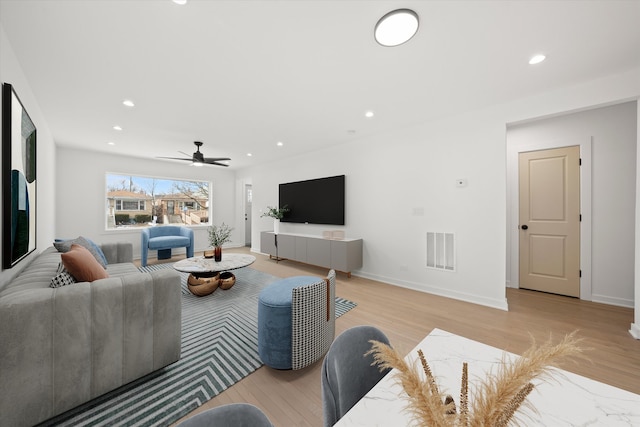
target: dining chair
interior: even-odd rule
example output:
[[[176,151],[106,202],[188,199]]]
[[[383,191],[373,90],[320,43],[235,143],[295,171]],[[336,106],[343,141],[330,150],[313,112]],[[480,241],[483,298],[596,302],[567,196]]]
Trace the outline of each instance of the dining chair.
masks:
[[[354,327],[345,331],[336,338],[329,349],[322,365],[321,377],[324,423],[325,427],[332,426],[387,374],[389,370],[380,371],[377,366],[372,366],[373,360],[373,355],[365,355],[371,348],[370,340],[375,340],[389,345],[389,341],[385,334],[376,327],[363,325]]]
[[[226,427],[273,427],[273,425],[265,414],[256,406],[246,403],[234,403],[216,407],[200,413],[180,423],[178,427],[207,427],[211,426]]]

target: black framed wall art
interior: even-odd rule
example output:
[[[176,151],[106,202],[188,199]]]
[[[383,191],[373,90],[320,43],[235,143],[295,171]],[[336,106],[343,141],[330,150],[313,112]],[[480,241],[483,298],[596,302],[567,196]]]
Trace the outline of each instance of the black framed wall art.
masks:
[[[17,95],[12,85],[4,83],[2,89],[2,217],[2,263],[4,269],[11,268],[36,249],[36,129],[34,124]]]

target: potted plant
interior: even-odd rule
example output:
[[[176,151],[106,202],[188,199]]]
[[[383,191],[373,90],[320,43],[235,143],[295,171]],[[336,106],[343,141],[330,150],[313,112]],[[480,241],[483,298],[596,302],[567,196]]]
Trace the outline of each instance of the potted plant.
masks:
[[[208,228],[208,232],[210,245],[214,248],[214,258],[216,262],[220,262],[222,255],[222,245],[230,240],[231,232],[234,230],[223,222],[221,226],[212,225]]]
[[[267,206],[267,211],[262,214],[261,217],[270,217],[274,219],[274,233],[277,234],[279,233],[279,227],[280,221],[284,216],[285,213],[289,211],[288,205],[284,205],[283,207],[279,208]]]

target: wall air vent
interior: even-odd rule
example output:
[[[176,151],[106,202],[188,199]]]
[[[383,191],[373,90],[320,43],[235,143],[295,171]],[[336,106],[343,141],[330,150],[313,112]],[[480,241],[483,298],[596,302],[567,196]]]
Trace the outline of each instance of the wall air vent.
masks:
[[[428,268],[449,271],[455,271],[455,237],[454,233],[440,232],[427,232],[426,237],[426,267]]]

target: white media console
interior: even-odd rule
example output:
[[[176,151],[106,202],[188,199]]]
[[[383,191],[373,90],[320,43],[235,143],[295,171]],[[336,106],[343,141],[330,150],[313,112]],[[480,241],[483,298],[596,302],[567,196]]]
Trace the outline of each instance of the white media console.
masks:
[[[277,259],[286,259],[323,267],[346,273],[351,278],[351,271],[361,268],[363,261],[363,244],[362,239],[329,239],[319,236],[283,233],[276,234],[271,231],[262,231],[261,236],[261,252]]]

